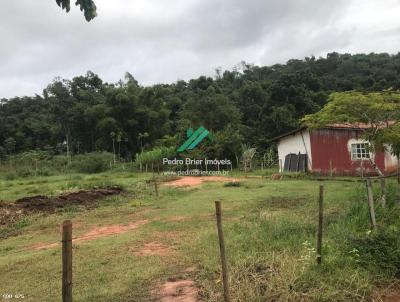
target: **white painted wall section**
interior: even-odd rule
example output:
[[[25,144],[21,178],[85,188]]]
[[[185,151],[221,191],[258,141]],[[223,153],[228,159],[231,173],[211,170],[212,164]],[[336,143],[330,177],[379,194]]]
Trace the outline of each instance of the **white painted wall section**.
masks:
[[[308,158],[308,170],[312,170],[312,159],[311,148],[310,133],[308,130],[304,130],[298,132],[294,134],[289,135],[280,139],[278,143],[278,154],[280,166],[280,172],[283,172],[283,167],[286,155],[292,153],[296,154],[300,153],[303,154],[307,154]]]
[[[385,171],[392,172],[396,171],[397,170],[398,160],[396,156],[392,155],[390,146],[385,146],[387,150],[385,152]]]

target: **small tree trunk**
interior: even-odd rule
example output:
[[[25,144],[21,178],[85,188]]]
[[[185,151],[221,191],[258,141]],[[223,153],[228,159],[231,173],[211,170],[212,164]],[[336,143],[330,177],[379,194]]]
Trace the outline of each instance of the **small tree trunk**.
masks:
[[[68,163],[71,163],[70,153],[69,146],[69,134],[67,133],[66,137],[67,157]]]
[[[400,183],[400,157],[398,154],[397,156],[397,181],[399,185]]]
[[[385,178],[381,178],[380,180],[381,192],[382,193],[381,197],[381,201],[382,207],[385,207],[386,205],[386,183]]]
[[[115,145],[115,141],[113,138],[112,142],[113,140],[113,159],[115,165],[116,162],[116,156]]]
[[[385,207],[386,201],[386,183],[384,178],[382,178],[380,179],[381,187],[381,202],[383,207]],[[376,166],[375,160],[371,158],[369,159],[372,166],[380,177],[384,177],[384,175],[377,165]]]
[[[373,192],[372,188],[372,184],[370,179],[368,179],[366,180],[367,190],[368,202],[370,214],[371,224],[373,229],[376,230],[377,228],[375,213],[374,202]]]

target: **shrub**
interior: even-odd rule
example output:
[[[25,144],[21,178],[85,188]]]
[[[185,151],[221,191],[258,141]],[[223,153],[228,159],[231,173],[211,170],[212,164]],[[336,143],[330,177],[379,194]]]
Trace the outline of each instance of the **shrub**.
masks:
[[[231,181],[233,182],[228,182],[224,184],[224,187],[239,187],[241,186],[241,182],[235,181]]]
[[[358,262],[363,266],[368,268],[372,266],[383,270],[390,276],[398,276],[400,273],[400,232],[396,227],[382,228],[375,232],[367,232],[366,234],[353,237],[350,237],[351,247],[357,251]]]
[[[78,172],[83,173],[99,173],[108,170],[110,161],[112,161],[113,155],[109,153],[103,152],[105,153],[90,153],[83,155],[74,156],[71,166],[72,169]]]
[[[18,176],[23,178],[24,177],[28,177],[36,175],[34,174],[36,173],[29,168],[30,167],[23,166],[19,168],[17,168],[17,174]]]
[[[349,248],[356,257],[357,262],[362,266],[366,268],[391,277],[400,275],[400,223],[398,218],[400,214],[400,208],[397,200],[398,186],[390,183],[387,188],[387,203],[384,209],[379,202],[375,203],[376,218],[378,225],[378,230],[372,231],[364,231],[370,227],[370,219],[365,190],[365,186],[360,186],[354,197],[354,201],[350,206],[348,214],[344,217],[347,225],[353,229],[353,234],[348,236]],[[374,198],[379,200],[379,190],[375,190]],[[374,189],[378,189],[376,185]]]
[[[5,174],[5,179],[8,180],[14,180],[19,176],[14,172],[9,172]]]

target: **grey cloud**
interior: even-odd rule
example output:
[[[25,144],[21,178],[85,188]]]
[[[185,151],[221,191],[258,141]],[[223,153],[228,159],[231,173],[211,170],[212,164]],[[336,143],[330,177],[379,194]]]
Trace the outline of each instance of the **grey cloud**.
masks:
[[[98,17],[88,24],[77,8],[73,7],[68,15],[57,7],[54,0],[12,0],[2,4],[0,15],[0,32],[2,43],[0,50],[0,97],[39,93],[56,76],[68,78],[92,70],[109,82],[117,81],[128,70],[143,84],[149,84],[187,79],[204,74],[213,76],[215,67],[230,68],[242,60],[259,64],[283,63],[290,58],[301,58],[312,55],[323,55],[331,51],[369,51],[376,46],[377,51],[397,52],[399,46],[396,29],[400,26],[400,22],[393,19],[391,26],[373,21],[368,14],[374,12],[373,0],[363,1],[366,10],[357,15],[360,10],[360,0],[319,1],[315,0],[249,0],[245,1],[235,0],[113,0],[95,0],[98,7]],[[379,2],[392,12],[400,10],[400,5],[392,0]],[[372,27],[373,31],[365,32]],[[384,14],[384,8],[379,13]]]

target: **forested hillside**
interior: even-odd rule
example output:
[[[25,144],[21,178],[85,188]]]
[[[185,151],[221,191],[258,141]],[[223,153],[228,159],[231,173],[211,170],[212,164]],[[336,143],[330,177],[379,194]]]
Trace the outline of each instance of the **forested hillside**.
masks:
[[[187,81],[143,87],[128,72],[121,82],[111,84],[105,83],[93,72],[67,80],[56,79],[45,88],[42,95],[1,100],[0,113],[0,157],[34,149],[48,150],[56,154],[66,153],[67,147],[74,154],[96,151],[111,151],[117,147],[125,158],[130,158],[142,149],[149,149],[157,145],[175,146],[181,141],[188,127],[197,127],[201,125],[212,131],[216,139],[207,145],[207,153],[213,156],[233,156],[243,143],[263,150],[269,147],[271,138],[297,127],[299,119],[306,114],[318,111],[325,103],[330,92],[353,90],[379,91],[385,89],[400,89],[400,54],[394,55],[383,54],[355,55],[332,53],[325,58],[306,58],[302,60],[289,60],[287,64],[264,67],[243,64],[236,69],[229,71],[217,70],[214,78],[204,76]]]

